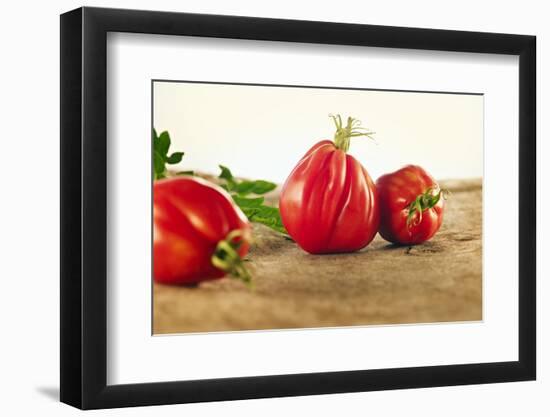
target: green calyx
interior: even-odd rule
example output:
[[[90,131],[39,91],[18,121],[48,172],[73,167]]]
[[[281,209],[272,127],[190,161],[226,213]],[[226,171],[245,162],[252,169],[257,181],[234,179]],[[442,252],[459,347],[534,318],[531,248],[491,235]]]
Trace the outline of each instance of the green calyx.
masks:
[[[240,230],[234,230],[228,234],[226,238],[218,243],[211,259],[213,266],[227,273],[233,278],[240,280],[250,287],[252,286],[252,278],[243,261],[238,252],[243,243],[244,233]]]
[[[417,196],[415,200],[409,204],[406,224],[408,228],[421,224],[423,211],[434,207],[438,203],[441,198],[447,199],[450,193],[447,189],[428,188],[425,192]]]
[[[361,126],[361,122],[358,120],[348,116],[346,125],[344,128],[341,116],[339,114],[335,115],[329,115],[333,120],[336,126],[336,131],[334,137],[334,143],[337,148],[345,152],[349,151],[350,144],[350,140],[352,137],[365,136],[373,139],[372,135],[375,133]]]

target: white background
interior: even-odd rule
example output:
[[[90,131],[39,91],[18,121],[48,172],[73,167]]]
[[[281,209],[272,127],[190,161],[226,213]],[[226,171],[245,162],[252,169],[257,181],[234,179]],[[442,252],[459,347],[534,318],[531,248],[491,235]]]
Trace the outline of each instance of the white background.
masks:
[[[328,114],[339,112],[345,122],[349,114],[361,121],[363,126],[375,132],[372,140],[365,137],[353,138],[349,152],[364,165],[373,179],[411,163],[421,165],[436,179],[483,177],[484,125],[484,95],[419,93],[411,92],[245,86],[227,84],[221,85],[197,83],[154,82],[154,126],[158,131],[169,130],[173,149],[185,151],[185,157],[176,169],[218,174],[220,163],[232,168],[234,174],[247,178],[259,178],[282,184],[304,153],[320,139],[333,139],[335,127]],[[309,60],[315,67],[319,78],[338,73],[347,85],[362,80],[362,84],[373,88],[380,83],[379,79],[382,74],[390,86],[398,78],[401,86],[414,82],[417,88],[421,77],[431,89],[438,88],[435,74],[446,80],[452,78],[452,86],[464,88],[474,80],[480,68],[493,83],[504,80],[497,92],[509,88],[512,94],[517,94],[517,57],[491,55],[489,62],[480,59],[486,54],[445,54],[423,51],[421,55],[425,63],[421,70],[411,64],[412,55],[380,48],[301,46],[293,53],[287,73],[281,73],[279,65],[289,45],[285,42],[277,53],[269,52],[272,48],[256,47],[263,55],[251,59],[267,69],[274,68],[281,79],[291,75],[295,81],[299,73],[305,73],[307,83],[312,83],[311,71],[305,64]],[[502,134],[511,136],[515,130],[513,117],[499,117],[496,126],[502,131],[495,143],[502,145]],[[188,76],[189,59],[180,58],[185,64],[174,72]],[[409,78],[389,70],[407,65]],[[446,77],[452,69],[462,76],[467,69],[471,77]],[[264,70],[259,73],[265,80],[272,79],[273,75]],[[494,98],[485,105],[502,104],[507,101]],[[173,65],[176,53],[164,52]],[[228,79],[225,65],[218,76]],[[485,80],[470,88],[486,88]],[[155,74],[166,70],[166,65],[158,65]],[[250,73],[240,70],[239,77],[246,79]],[[450,57],[449,62],[441,63],[442,55]],[[468,68],[467,56],[471,62],[480,61]],[[248,63],[244,68],[257,74]],[[201,71],[200,80],[206,79],[205,71]],[[517,106],[513,106],[512,116],[517,114]],[[237,62],[242,63],[244,52],[240,51],[241,56]],[[233,53],[227,48],[223,48],[226,55]],[[220,55],[216,50],[214,60]],[[301,58],[304,64],[295,62]]]
[[[4,283],[0,314],[3,330],[0,361],[2,402],[0,407],[6,415],[44,414],[49,415],[74,415],[77,411],[56,402],[58,386],[58,284],[59,260],[58,241],[59,179],[58,162],[58,70],[58,14],[81,4],[69,1],[61,1],[54,4],[12,2],[4,6],[2,17],[2,113],[4,131],[2,159],[3,197],[0,212],[2,248],[0,275]],[[480,415],[547,415],[549,408],[546,394],[550,389],[550,365],[543,352],[548,352],[550,331],[545,319],[550,311],[541,301],[550,295],[548,283],[542,279],[550,273],[549,263],[541,257],[549,248],[550,221],[539,216],[539,353],[539,378],[537,382],[322,396],[104,411],[93,415],[240,415],[279,415],[283,413],[330,415],[341,413],[348,415],[398,415],[447,416]],[[538,35],[538,73],[542,74],[548,63],[550,31],[546,24],[543,2],[525,1],[509,6],[497,1],[483,2],[469,1],[447,4],[435,1],[373,3],[340,1],[337,6],[332,2],[310,4],[293,1],[262,2],[234,0],[230,2],[204,0],[200,2],[136,1],[87,2],[91,5],[163,9],[167,10],[250,15],[456,29],[525,33]],[[548,127],[542,119],[539,124],[539,212],[549,211],[549,197],[542,194],[543,185],[549,178],[550,168],[541,166],[540,161],[550,157],[548,145],[541,140]],[[538,115],[540,120],[549,91],[547,83],[539,79]]]

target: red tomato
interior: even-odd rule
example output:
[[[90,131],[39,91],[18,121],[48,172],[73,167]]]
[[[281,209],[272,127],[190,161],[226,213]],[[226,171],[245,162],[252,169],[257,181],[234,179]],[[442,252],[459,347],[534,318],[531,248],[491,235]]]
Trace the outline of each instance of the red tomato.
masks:
[[[154,278],[157,282],[171,284],[193,284],[202,281],[220,278],[229,273],[249,282],[250,278],[243,265],[241,258],[248,252],[250,239],[250,224],[244,215],[224,190],[206,181],[193,177],[178,177],[154,182],[153,196],[154,240],[153,246]]]
[[[395,172],[380,177],[376,183],[379,195],[381,211],[380,235],[389,242],[401,244],[417,244],[429,240],[439,229],[442,225],[446,191],[440,189],[438,184],[425,170],[418,166],[408,165]]]
[[[356,251],[369,244],[376,234],[380,216],[376,188],[365,168],[352,156],[347,154],[351,137],[372,134],[359,127],[358,121],[348,117],[347,127],[343,127],[340,116],[333,117],[337,128],[334,141],[324,140],[317,143],[303,156],[286,181],[282,189],[279,204],[282,221],[289,234],[302,249],[313,254],[348,252]]]

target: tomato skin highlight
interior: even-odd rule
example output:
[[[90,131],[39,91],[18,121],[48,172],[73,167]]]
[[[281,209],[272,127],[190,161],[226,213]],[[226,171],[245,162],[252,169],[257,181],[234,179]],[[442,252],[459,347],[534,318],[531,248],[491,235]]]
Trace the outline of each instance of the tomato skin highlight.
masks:
[[[302,249],[312,254],[352,252],[362,249],[370,243],[378,230],[380,215],[376,187],[365,168],[352,156],[337,148],[332,141],[324,140],[314,145],[302,158],[287,179],[282,189],[279,204],[282,221],[289,234]]]
[[[237,230],[243,232],[237,252],[242,257],[248,252],[251,232],[250,224],[242,212],[234,203],[229,195],[221,188],[204,180],[194,177],[177,177],[155,181],[153,189],[153,275],[156,282],[170,284],[193,284],[206,280],[219,279],[227,273],[212,264],[212,257],[219,242],[225,239],[231,231]]]
[[[417,197],[432,190],[441,192],[438,183],[420,166],[408,165],[394,172],[384,175],[377,180],[376,185],[378,190],[381,210],[381,217],[379,233],[386,240],[392,243],[407,245],[419,244],[432,238],[441,227],[445,205],[445,199],[441,197],[433,207],[423,210],[421,217],[416,212],[408,225],[409,207]]]

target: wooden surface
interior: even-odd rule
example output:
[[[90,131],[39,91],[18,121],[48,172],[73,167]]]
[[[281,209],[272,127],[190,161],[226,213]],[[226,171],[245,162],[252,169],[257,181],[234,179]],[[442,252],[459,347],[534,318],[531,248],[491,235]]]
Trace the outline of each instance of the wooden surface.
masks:
[[[255,290],[250,290],[239,282],[228,278],[204,283],[194,288],[154,285],[153,324],[155,334],[294,328],[333,327],[338,326],[482,320],[482,241],[481,237],[482,215],[481,180],[464,180],[442,182],[441,186],[450,189],[452,194],[447,204],[443,226],[433,240],[417,246],[407,247],[390,245],[379,236],[366,248],[357,253],[332,255],[308,255],[291,241],[261,225],[254,225],[255,241],[247,258],[247,264],[255,276]]]

